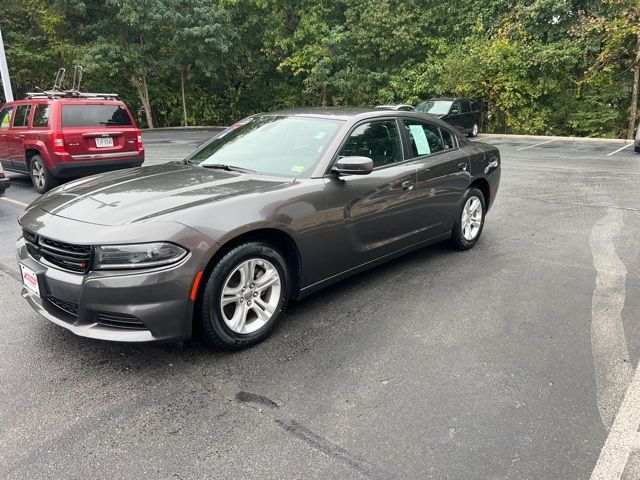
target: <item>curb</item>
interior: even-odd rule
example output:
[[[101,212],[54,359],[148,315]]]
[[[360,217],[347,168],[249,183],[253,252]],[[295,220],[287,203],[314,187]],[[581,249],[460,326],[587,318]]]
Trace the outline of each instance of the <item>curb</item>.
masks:
[[[564,136],[525,135],[496,134],[482,133],[478,134],[477,138],[485,138],[506,139],[504,140],[513,139],[549,140],[583,141],[592,142],[605,142],[625,144],[634,142],[633,139],[603,138],[597,137],[586,137]]]

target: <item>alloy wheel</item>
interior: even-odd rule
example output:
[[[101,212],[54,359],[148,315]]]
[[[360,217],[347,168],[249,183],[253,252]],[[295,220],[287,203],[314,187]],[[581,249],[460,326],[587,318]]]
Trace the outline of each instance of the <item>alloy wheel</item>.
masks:
[[[224,282],[220,299],[220,309],[224,322],[229,329],[238,334],[249,334],[258,330],[267,324],[276,310],[281,297],[282,285],[280,274],[273,264],[263,258],[252,258],[241,263],[234,269]]]
[[[34,183],[36,187],[42,189],[45,185],[45,175],[44,168],[38,161],[34,161],[32,167],[32,175]]]
[[[472,196],[468,198],[463,209],[461,220],[461,225],[462,233],[466,241],[473,241],[477,236],[480,230],[482,223],[483,209],[482,204],[479,198],[475,196]]]

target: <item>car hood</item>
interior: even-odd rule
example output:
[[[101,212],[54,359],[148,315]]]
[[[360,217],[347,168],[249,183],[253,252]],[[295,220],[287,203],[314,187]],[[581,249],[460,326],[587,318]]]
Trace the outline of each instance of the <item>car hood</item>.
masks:
[[[175,163],[117,171],[78,180],[58,188],[43,196],[32,205],[54,215],[84,222],[102,225],[118,225],[155,219],[170,214],[177,214],[188,207],[219,201],[231,197],[290,184],[291,180],[287,179],[213,169]]]

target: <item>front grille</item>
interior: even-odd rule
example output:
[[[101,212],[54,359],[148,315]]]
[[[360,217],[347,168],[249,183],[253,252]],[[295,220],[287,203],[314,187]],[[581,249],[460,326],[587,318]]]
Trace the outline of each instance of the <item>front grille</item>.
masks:
[[[29,247],[34,250],[36,254],[48,262],[64,269],[76,272],[85,273],[89,270],[92,253],[92,247],[65,243],[49,239],[45,237],[39,236],[27,230],[23,230],[23,235]]]
[[[52,295],[48,295],[47,300],[53,305],[64,312],[69,314],[77,318],[78,314],[79,306],[77,303],[66,301]]]
[[[146,326],[136,317],[131,315],[123,314],[101,313],[96,313],[96,321],[99,325],[112,328],[136,330],[147,330]]]

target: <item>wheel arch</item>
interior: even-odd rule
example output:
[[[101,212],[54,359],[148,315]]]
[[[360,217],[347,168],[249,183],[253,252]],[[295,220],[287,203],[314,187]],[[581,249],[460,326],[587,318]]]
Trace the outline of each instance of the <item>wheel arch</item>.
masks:
[[[278,228],[267,227],[265,228],[258,228],[238,234],[227,239],[214,254],[209,261],[203,272],[202,278],[203,280],[198,287],[197,302],[199,304],[206,283],[205,280],[213,269],[216,263],[228,252],[240,244],[255,241],[268,243],[278,250],[284,257],[286,261],[290,276],[291,284],[291,296],[294,298],[298,296],[301,286],[301,260],[299,248],[292,236],[288,233]]]
[[[485,209],[489,209],[491,194],[491,188],[489,182],[484,178],[481,177],[476,179],[470,184],[468,188],[478,188],[483,194],[485,202]]]

